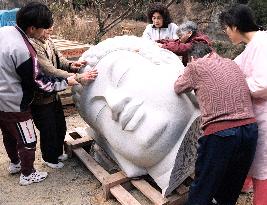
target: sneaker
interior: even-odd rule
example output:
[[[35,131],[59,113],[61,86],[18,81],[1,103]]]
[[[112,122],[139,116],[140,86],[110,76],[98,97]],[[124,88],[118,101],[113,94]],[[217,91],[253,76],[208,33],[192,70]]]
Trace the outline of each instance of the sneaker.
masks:
[[[64,153],[65,154],[60,155],[58,158],[58,160],[62,161],[66,161],[68,159],[68,155]]]
[[[22,174],[20,175],[20,179],[19,184],[23,186],[28,185],[33,183],[37,183],[42,181],[47,178],[48,173],[46,172],[40,172],[36,170],[34,170],[36,171],[32,173],[28,176],[26,176]]]
[[[16,164],[15,164],[11,162],[8,168],[8,172],[11,174],[13,174],[17,173],[21,171],[21,162],[20,162]]]
[[[51,168],[58,169],[65,167],[63,166],[65,165],[61,162],[57,162],[59,163],[55,164],[48,162],[44,161],[45,164]]]

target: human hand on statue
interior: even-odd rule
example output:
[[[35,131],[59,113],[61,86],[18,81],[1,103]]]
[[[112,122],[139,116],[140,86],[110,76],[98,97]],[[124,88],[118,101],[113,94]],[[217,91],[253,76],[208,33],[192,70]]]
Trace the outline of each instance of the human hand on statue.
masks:
[[[156,43],[161,49],[163,45],[162,43],[161,43]]]
[[[76,81],[75,77],[76,79],[76,75],[75,74],[67,78],[68,84],[70,86],[74,86],[72,85],[80,84]]]
[[[83,60],[85,61],[76,61],[71,63],[71,69],[77,71],[83,66],[85,66],[87,63],[87,61]]]
[[[83,85],[85,85],[89,83],[94,80],[95,80],[95,79],[98,75],[98,71],[96,69],[92,69],[94,70],[83,72],[85,73],[79,74],[78,82],[82,84]]]

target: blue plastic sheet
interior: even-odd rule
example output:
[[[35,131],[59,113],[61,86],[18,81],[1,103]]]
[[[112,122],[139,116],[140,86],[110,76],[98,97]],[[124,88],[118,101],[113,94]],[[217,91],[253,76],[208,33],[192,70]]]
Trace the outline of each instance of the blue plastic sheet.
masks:
[[[0,10],[0,27],[7,26],[15,25],[16,23],[16,14],[19,9],[17,8],[10,10]]]

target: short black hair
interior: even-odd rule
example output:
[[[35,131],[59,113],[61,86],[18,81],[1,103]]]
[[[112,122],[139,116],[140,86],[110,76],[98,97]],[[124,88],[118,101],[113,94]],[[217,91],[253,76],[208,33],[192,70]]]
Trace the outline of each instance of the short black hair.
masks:
[[[163,17],[163,26],[161,27],[168,27],[168,26],[172,21],[168,8],[163,4],[159,2],[156,2],[152,4],[151,3],[148,9],[147,15],[148,21],[149,23],[153,23],[152,18],[154,13],[157,12]]]
[[[190,58],[192,57],[197,58],[201,58],[208,54],[212,52],[212,48],[206,43],[202,42],[194,42],[192,45],[192,46],[188,53],[188,57]]]
[[[30,2],[19,10],[16,15],[16,23],[24,32],[28,29],[26,28],[33,26],[37,28],[42,28],[46,29],[50,28],[53,24],[53,20],[52,13],[46,5],[38,2]]]
[[[261,30],[261,27],[257,25],[255,19],[254,15],[252,11],[247,5],[241,4],[236,4],[226,11],[222,12],[219,16],[219,20],[222,27],[228,26],[231,28],[235,26],[236,26],[239,31],[242,32],[248,32]]]

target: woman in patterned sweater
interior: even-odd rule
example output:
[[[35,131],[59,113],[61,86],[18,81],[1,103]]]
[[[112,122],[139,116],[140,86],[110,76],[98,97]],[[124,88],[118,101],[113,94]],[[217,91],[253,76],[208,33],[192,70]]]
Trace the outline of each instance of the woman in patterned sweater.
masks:
[[[210,49],[208,45],[204,43],[199,42],[194,44],[189,54],[193,61],[188,64],[182,76],[179,77],[175,83],[174,88],[177,94],[194,90],[199,104],[202,120],[202,128],[204,132],[203,136],[199,138],[198,156],[195,166],[195,180],[191,185],[187,205],[205,205],[212,204],[214,200],[223,205],[235,205],[253,159],[256,147],[258,134],[256,120],[254,116],[249,89],[240,69],[232,60],[221,57]]]

